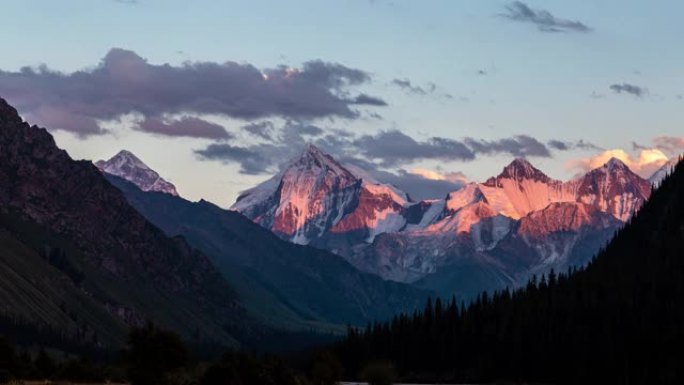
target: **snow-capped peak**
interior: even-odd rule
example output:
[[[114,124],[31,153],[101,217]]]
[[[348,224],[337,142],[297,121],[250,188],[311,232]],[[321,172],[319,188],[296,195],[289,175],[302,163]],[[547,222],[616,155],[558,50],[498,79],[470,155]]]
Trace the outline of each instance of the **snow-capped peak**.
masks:
[[[161,177],[141,160],[131,152],[126,150],[122,150],[107,161],[102,160],[95,162],[96,166],[105,173],[120,177],[129,181],[135,184],[143,191],[153,191],[166,193],[171,195],[178,196],[175,186]]]
[[[657,185],[670,173],[671,173],[679,161],[679,157],[674,157],[667,162],[657,170],[655,171],[653,175],[649,177],[649,182],[653,185]]]
[[[379,232],[398,230],[406,224],[403,212],[408,202],[407,195],[392,186],[379,183],[357,168],[345,166],[312,144],[308,144],[299,155],[292,160],[273,178],[254,188],[242,193],[232,208],[279,235],[296,243],[306,244],[324,236],[329,232],[344,233],[352,233],[370,241]]]
[[[317,169],[326,170],[334,173],[340,175],[346,174],[352,176],[354,175],[338,162],[330,155],[325,153],[309,142],[299,156],[290,161],[285,171],[291,169],[302,170],[302,168],[307,169]]]
[[[624,162],[617,158],[613,157],[611,157],[602,167],[607,169],[611,172],[613,172],[617,170],[629,170],[629,168]]]
[[[594,206],[601,211],[609,213],[618,219],[624,222],[640,207],[650,194],[651,187],[650,183],[636,174],[623,162],[616,158],[612,158],[602,166],[590,171],[581,178],[568,183],[576,191],[577,201]]]
[[[546,183],[552,180],[549,177],[541,171],[533,166],[529,161],[523,158],[517,158],[510,163],[510,164],[506,166],[498,176],[488,179],[484,184],[488,186],[496,186],[501,180],[506,179],[517,181],[529,180]]]

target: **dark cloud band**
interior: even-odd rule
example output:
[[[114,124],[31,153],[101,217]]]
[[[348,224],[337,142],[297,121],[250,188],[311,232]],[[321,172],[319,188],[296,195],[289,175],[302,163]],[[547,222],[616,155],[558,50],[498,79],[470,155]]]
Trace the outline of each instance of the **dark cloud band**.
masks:
[[[354,92],[353,87],[370,82],[370,77],[366,72],[341,65],[317,60],[304,63],[301,68],[295,69],[283,66],[261,70],[249,64],[235,63],[194,62],[175,66],[167,64],[160,65],[152,64],[131,50],[112,49],[95,68],[66,74],[50,70],[45,65],[38,68],[24,68],[18,72],[0,71],[0,93],[10,101],[32,122],[54,129],[68,130],[84,136],[104,133],[99,122],[111,120],[130,113],[140,113],[147,119],[158,119],[168,114],[184,114],[197,116],[212,114],[247,120],[278,116],[288,119],[309,119],[333,117],[358,118],[357,106],[385,106],[385,102],[380,98],[364,94],[353,97],[346,96]],[[175,136],[180,125],[165,128],[157,124],[148,123],[155,133],[171,132]]]
[[[635,85],[627,83],[620,84],[612,84],[609,88],[615,93],[622,94],[620,93],[630,94],[637,97],[641,97],[647,93],[647,91],[645,88]]]
[[[513,21],[533,24],[542,32],[590,32],[593,30],[585,24],[579,21],[559,18],[550,13],[549,11],[541,9],[534,9],[520,1],[515,1],[505,6],[505,11],[501,16]]]

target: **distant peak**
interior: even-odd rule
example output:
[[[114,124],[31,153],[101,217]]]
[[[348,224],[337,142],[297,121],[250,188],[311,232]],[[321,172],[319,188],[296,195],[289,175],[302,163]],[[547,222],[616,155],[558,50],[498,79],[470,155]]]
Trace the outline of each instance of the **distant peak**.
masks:
[[[298,157],[293,160],[295,164],[308,163],[312,161],[320,165],[333,165],[336,167],[342,167],[332,156],[324,152],[314,145],[310,143],[307,143],[304,148],[299,157]]]
[[[102,161],[95,162],[95,165],[105,173],[117,176],[125,179],[135,184],[144,191],[157,191],[177,196],[178,194],[174,185],[164,179],[155,171],[148,166],[140,159],[130,151],[123,149],[107,161]]]
[[[509,165],[504,168],[507,169],[528,170],[536,170],[538,171],[527,159],[523,158],[515,158]]]
[[[304,148],[302,152],[301,157],[326,157],[330,158],[330,155],[329,155],[321,150],[313,144],[311,143],[307,143]]]
[[[628,169],[628,166],[621,160],[615,157],[611,157],[604,165],[604,167],[606,167],[610,169],[617,168],[624,168]]]
[[[495,185],[497,180],[506,179],[512,179],[520,181],[526,179],[536,180],[544,182],[548,182],[550,178],[540,170],[536,168],[527,160],[523,158],[516,158],[502,170],[502,172],[495,178],[490,178],[484,185]]]
[[[107,161],[102,163],[113,165],[119,165],[116,167],[120,167],[123,165],[128,165],[136,168],[143,169],[151,169],[141,159],[131,152],[127,150],[123,149]]]
[[[309,142],[305,145],[304,150],[304,152],[320,152],[320,151],[313,143]]]
[[[137,158],[133,153],[127,150],[123,149],[122,149],[114,156],[117,157],[122,157],[122,156],[126,157],[130,157]]]

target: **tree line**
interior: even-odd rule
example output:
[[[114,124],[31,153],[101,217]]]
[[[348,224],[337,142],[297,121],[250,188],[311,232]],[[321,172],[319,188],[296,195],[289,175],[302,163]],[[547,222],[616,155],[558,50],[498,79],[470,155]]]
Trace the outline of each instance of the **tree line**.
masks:
[[[534,276],[524,288],[482,294],[469,304],[458,303],[454,300],[430,299],[422,311],[398,315],[389,321],[370,325],[364,330],[350,328],[346,340],[332,348],[345,368],[347,378],[356,378],[364,365],[382,360],[392,362],[406,380],[451,382],[532,381],[547,383],[684,383],[684,233],[684,165],[681,161],[634,217],[614,237],[587,266],[558,274],[552,271],[538,278]]]

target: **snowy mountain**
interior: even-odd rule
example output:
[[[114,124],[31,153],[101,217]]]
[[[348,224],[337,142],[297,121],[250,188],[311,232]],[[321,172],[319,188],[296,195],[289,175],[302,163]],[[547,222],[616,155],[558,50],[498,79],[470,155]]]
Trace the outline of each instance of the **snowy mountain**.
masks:
[[[107,161],[101,160],[94,163],[99,169],[108,174],[123,178],[137,185],[142,191],[153,191],[166,193],[174,196],[178,196],[175,186],[161,177],[158,173],[153,170],[132,153],[126,150],[122,150]]]
[[[260,185],[241,194],[232,208],[284,238],[298,244],[308,244],[326,237],[329,233],[341,237],[351,237],[356,242],[371,242],[378,233],[399,231],[405,226],[406,220],[403,214],[408,203],[408,196],[391,186],[380,183],[367,176],[341,164],[312,145],[307,145],[301,155],[293,160],[277,175]]]
[[[674,157],[662,166],[649,178],[649,182],[653,185],[658,185],[668,174],[672,172],[674,168],[680,159],[678,157]]]
[[[621,161],[614,159],[578,178],[565,182],[552,179],[523,159],[516,159],[504,168],[500,174],[482,183],[471,183],[439,200],[411,202],[406,195],[391,186],[363,177],[361,172],[341,164],[311,145],[303,153],[272,179],[242,194],[233,208],[282,237],[296,243],[306,243],[335,252],[360,269],[394,281],[408,282],[446,293],[456,290],[477,292],[487,288],[515,285],[525,280],[532,273],[586,263],[594,254],[649,196],[652,185],[634,173]],[[474,279],[464,277],[466,270]]]
[[[651,183],[634,173],[621,161],[612,157],[606,164],[587,173],[584,177],[567,183],[575,192],[577,201],[593,206],[602,212],[606,212],[623,222],[627,221],[632,214],[640,207],[650,194],[651,190]]]

